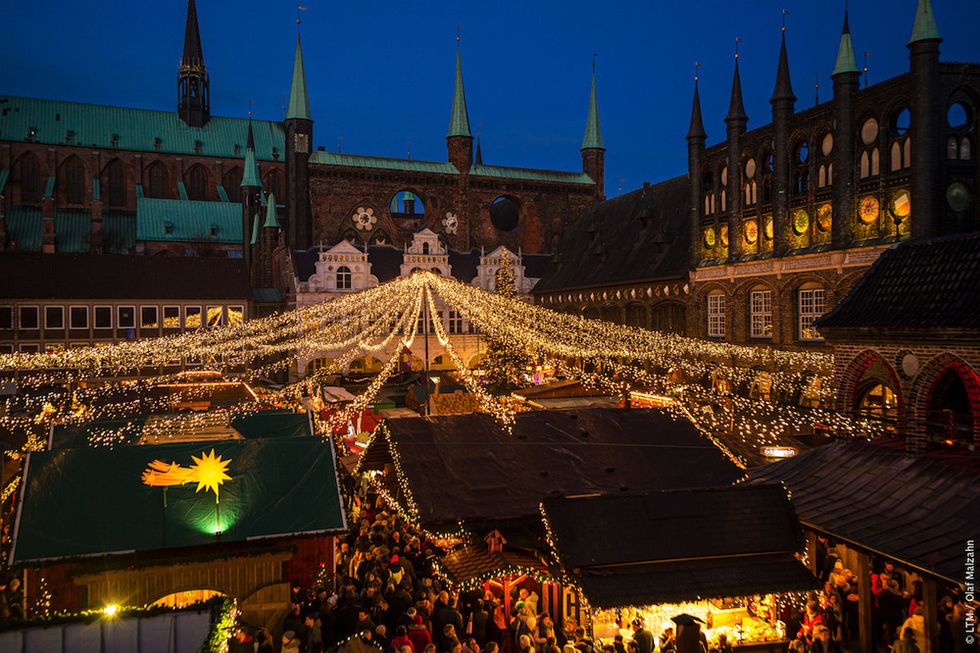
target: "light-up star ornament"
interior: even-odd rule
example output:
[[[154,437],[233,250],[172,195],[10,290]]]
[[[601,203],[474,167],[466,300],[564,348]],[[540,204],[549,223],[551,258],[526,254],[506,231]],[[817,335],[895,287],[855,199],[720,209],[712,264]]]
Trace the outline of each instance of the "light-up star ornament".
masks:
[[[192,456],[193,464],[189,467],[183,467],[174,462],[168,464],[159,460],[152,461],[143,472],[141,478],[143,483],[149,486],[160,486],[164,487],[194,483],[198,484],[194,492],[204,490],[214,492],[217,503],[219,499],[219,489],[224,481],[231,480],[230,476],[226,473],[231,460],[225,460],[212,449],[209,454],[204,452],[199,456]]]

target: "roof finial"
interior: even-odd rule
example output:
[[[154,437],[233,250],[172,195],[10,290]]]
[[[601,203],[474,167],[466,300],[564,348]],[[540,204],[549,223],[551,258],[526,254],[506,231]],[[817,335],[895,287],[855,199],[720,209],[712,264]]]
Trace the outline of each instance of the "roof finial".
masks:
[[[297,33],[300,29],[301,20],[301,16],[300,12],[305,11],[308,9],[306,6],[301,5],[297,5],[296,23],[297,27]]]
[[[815,106],[820,104],[819,91],[820,87],[819,78],[820,78],[819,73],[815,73]]]
[[[462,24],[457,24],[456,35],[456,40],[458,49],[459,48],[461,47],[461,34],[463,26]]]
[[[694,67],[695,71],[694,76],[695,85],[697,86],[700,77],[699,72],[702,65],[699,61],[694,61]]]
[[[249,106],[248,112],[247,112],[249,119],[250,121],[253,115],[253,111],[255,102],[255,98],[249,98],[248,102]]]
[[[592,74],[595,75],[596,73],[598,53],[593,51],[592,56]]]
[[[734,57],[736,64],[740,56],[739,51],[739,45],[741,41],[741,37],[736,36],[735,40]]]
[[[782,17],[781,32],[785,33],[786,31],[786,18],[789,14],[789,10],[784,8],[782,11]]]
[[[868,75],[869,71],[869,64],[868,66],[869,59],[873,54],[869,51],[864,51],[863,54],[864,59],[864,63],[862,71],[864,76],[864,87],[867,88],[869,83]]]

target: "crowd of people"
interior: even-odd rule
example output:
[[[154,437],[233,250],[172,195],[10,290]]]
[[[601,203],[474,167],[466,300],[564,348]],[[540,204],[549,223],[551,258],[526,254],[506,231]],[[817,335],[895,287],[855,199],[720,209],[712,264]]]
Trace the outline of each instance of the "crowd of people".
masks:
[[[231,653],[318,653],[339,648],[340,653],[632,653],[730,653],[733,646],[722,637],[711,647],[697,624],[682,621],[654,636],[639,619],[631,623],[632,638],[615,637],[612,641],[594,642],[583,627],[566,617],[559,626],[543,606],[532,579],[513,586],[506,597],[501,586],[480,587],[468,592],[454,592],[438,571],[436,545],[384,506],[379,496],[363,494],[357,508],[358,526],[339,541],[337,556],[337,580],[306,590],[294,583],[290,611],[284,620],[282,638],[273,638],[266,629],[250,635],[242,629],[231,643]],[[824,590],[812,593],[802,609],[783,615],[791,653],[838,653],[858,651],[858,580],[825,540],[818,543],[817,561]],[[906,576],[888,563],[872,576],[873,624],[877,652],[923,653],[930,626],[926,624],[921,582],[915,581],[905,588]],[[936,632],[942,653],[964,652],[963,604],[950,595],[942,599]]]

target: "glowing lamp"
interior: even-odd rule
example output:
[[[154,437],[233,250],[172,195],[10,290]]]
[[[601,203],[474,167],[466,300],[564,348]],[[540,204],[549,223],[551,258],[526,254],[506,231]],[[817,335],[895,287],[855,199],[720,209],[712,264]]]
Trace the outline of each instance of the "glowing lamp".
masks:
[[[103,607],[102,613],[107,617],[112,618],[117,614],[119,610],[119,606],[116,604],[111,604]]]

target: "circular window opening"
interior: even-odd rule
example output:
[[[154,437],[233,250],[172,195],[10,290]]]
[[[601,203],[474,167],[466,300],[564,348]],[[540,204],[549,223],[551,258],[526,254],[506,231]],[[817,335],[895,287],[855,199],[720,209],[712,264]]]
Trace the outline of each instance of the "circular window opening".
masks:
[[[958,212],[962,212],[969,208],[972,201],[972,195],[969,188],[961,182],[954,182],[948,186],[946,194],[947,202],[952,210]]]
[[[796,154],[798,163],[805,163],[808,158],[808,145],[805,141],[797,147]]]
[[[892,129],[895,135],[899,136],[903,136],[908,133],[911,123],[911,115],[908,108],[904,108],[899,112],[897,113],[893,121]]]
[[[425,210],[424,204],[421,199],[411,191],[403,190],[396,193],[391,200],[389,208],[392,214],[401,217],[407,217],[424,216]]]
[[[833,149],[833,133],[827,133],[824,137],[822,141],[821,149],[824,156],[829,156]]]
[[[519,208],[517,202],[510,198],[506,197],[499,197],[492,202],[490,209],[491,222],[498,230],[508,232],[513,230],[517,227],[519,220]]]
[[[756,171],[756,163],[754,159],[750,159],[746,162],[745,169],[746,179],[753,179]]]
[[[966,107],[963,103],[957,102],[949,106],[947,113],[947,120],[950,127],[956,129],[966,127],[969,120],[969,114]]]
[[[870,117],[862,126],[860,135],[862,142],[866,145],[872,145],[877,138],[879,129],[876,119]]]

